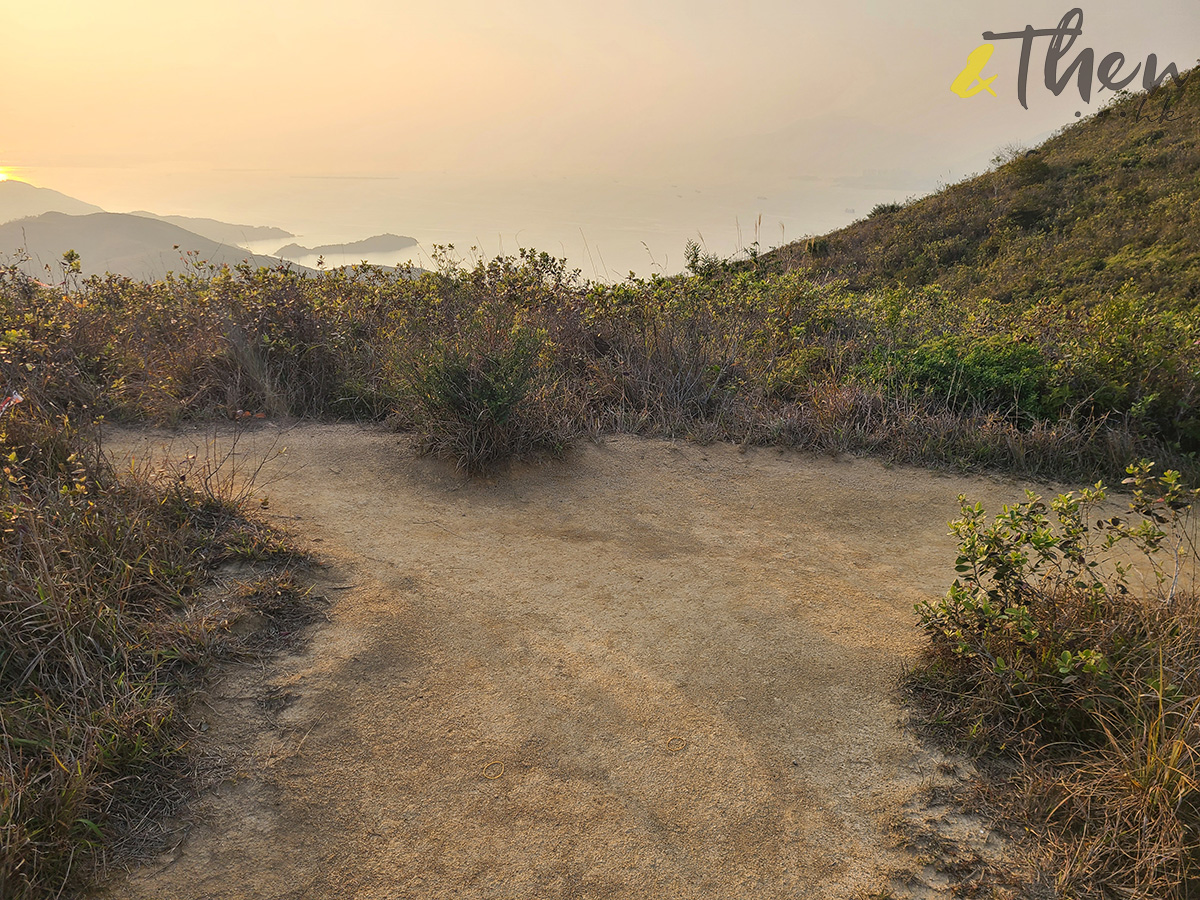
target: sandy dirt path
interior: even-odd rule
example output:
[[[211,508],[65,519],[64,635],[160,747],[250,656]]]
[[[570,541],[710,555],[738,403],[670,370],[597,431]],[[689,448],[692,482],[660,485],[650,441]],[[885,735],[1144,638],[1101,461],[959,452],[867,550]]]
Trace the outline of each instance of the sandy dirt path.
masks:
[[[896,829],[941,761],[901,729],[895,679],[921,641],[912,604],[946,591],[955,549],[946,529],[960,491],[998,507],[1021,496],[1018,484],[775,451],[618,438],[490,480],[467,480],[445,464],[411,458],[398,435],[354,426],[302,425],[284,433],[268,426],[240,439],[239,460],[261,459],[272,437],[286,450],[259,479],[274,514],[329,564],[321,589],[335,602],[304,648],[258,673],[234,673],[218,682],[205,708],[206,740],[236,761],[230,778],[192,806],[179,847],[113,882],[102,896],[132,900],[223,898],[839,898],[872,895],[898,873],[917,873],[913,896],[941,896],[947,880],[898,844]],[[106,442],[117,457],[170,444],[173,455],[203,444],[205,432],[114,432]]]

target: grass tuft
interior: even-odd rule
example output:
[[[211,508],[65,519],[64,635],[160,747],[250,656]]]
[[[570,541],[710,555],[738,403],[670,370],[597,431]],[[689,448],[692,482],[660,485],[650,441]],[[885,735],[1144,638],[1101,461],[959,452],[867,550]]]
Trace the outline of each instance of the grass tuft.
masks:
[[[473,325],[455,340],[437,343],[427,354],[410,364],[412,372],[409,385],[418,413],[418,427],[424,452],[454,459],[463,468],[476,475],[498,465],[539,452],[562,453],[571,438],[570,430],[554,420],[554,384],[542,373],[538,358],[544,341],[535,333],[518,326],[502,332],[491,323]]]

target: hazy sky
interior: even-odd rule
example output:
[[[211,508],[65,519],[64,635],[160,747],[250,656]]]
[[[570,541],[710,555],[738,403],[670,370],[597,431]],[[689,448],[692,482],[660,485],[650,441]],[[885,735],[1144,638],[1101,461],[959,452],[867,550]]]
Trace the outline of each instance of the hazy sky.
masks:
[[[579,264],[576,237],[613,248],[604,268],[625,271],[626,244],[648,242],[647,255],[671,253],[677,269],[684,235],[700,230],[723,253],[762,216],[764,245],[829,228],[863,215],[874,202],[899,199],[982,169],[1001,144],[1034,141],[1104,102],[1104,93],[1085,106],[1073,86],[1056,99],[1040,83],[1046,40],[1035,44],[1028,111],[1014,96],[1019,42],[1001,42],[987,70],[1000,96],[957,97],[948,88],[984,32],[1054,26],[1070,7],[1066,3],[845,0],[830,4],[802,0],[590,2],[448,0],[442,3],[212,0],[199,4],[97,0],[0,0],[0,170],[118,212],[138,208],[281,226],[307,234],[361,237],[381,229],[410,234],[427,244],[474,233],[510,251],[529,237],[560,245]],[[1151,53],[1189,68],[1200,54],[1200,1],[1084,3],[1084,32],[1074,49],[1123,50],[1133,66]]]

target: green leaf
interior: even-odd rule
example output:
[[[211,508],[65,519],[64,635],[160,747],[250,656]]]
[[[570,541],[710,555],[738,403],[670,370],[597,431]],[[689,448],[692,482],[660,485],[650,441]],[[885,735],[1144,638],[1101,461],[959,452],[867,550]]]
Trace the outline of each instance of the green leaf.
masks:
[[[75,824],[84,826],[95,834],[98,839],[103,840],[104,836],[99,826],[93,821],[87,818],[81,817],[76,820]]]

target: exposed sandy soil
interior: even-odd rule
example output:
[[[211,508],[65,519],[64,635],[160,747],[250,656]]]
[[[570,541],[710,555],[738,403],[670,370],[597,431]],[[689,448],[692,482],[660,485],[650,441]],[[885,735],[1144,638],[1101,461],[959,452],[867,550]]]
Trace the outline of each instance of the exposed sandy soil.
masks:
[[[269,425],[242,437],[239,460],[261,459],[276,436],[288,452],[269,463],[259,481],[274,514],[329,564],[318,584],[333,604],[304,647],[260,671],[230,672],[193,714],[209,726],[204,739],[230,757],[230,777],[186,812],[180,846],[112,883],[103,897],[185,900],[204,898],[837,898],[867,896],[890,885],[897,896],[950,897],[951,877],[901,839],[906,829],[929,828],[988,858],[1002,849],[984,823],[923,804],[920,791],[945,780],[952,766],[904,732],[894,684],[922,640],[912,604],[946,591],[955,549],[946,529],[962,491],[997,508],[1022,496],[1018,484],[783,452],[620,438],[486,481],[465,479],[444,463],[412,458],[397,435],[361,427],[304,425],[284,433]],[[174,455],[204,444],[206,432],[115,432],[106,441],[115,456],[171,444]]]

